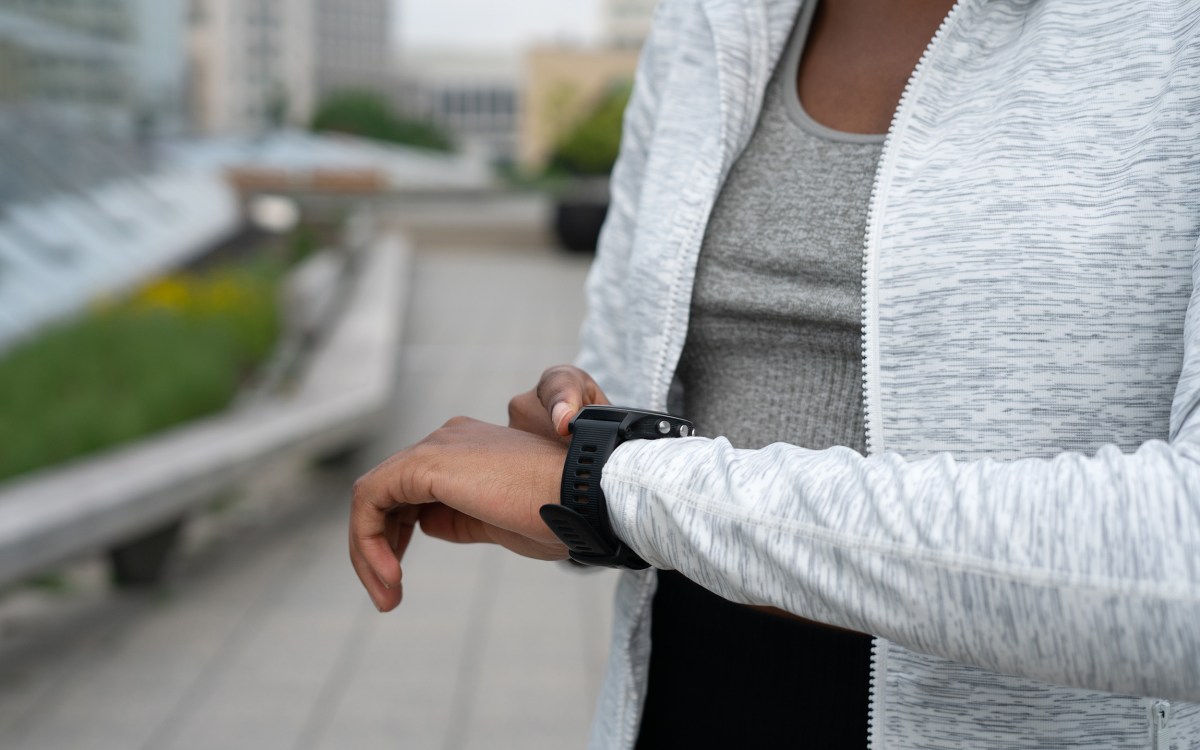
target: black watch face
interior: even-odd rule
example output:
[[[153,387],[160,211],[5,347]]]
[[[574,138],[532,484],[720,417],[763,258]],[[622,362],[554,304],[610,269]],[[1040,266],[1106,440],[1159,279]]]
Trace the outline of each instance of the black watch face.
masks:
[[[682,418],[661,412],[612,406],[592,405],[583,407],[571,422],[570,428],[573,432],[575,423],[580,420],[619,422],[622,426],[622,439],[652,439],[664,437],[687,437],[694,434],[692,423]]]
[[[622,421],[629,415],[635,415],[673,419],[679,419],[668,414],[646,410],[604,405],[589,405],[583,407],[574,419],[589,419],[605,421]]]

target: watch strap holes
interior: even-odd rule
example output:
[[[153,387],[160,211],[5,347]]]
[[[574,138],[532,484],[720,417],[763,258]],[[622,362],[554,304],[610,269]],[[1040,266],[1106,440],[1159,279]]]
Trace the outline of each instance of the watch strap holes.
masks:
[[[589,502],[589,498],[585,495],[575,495],[575,502],[578,504],[586,504]]]
[[[576,482],[575,487],[576,491],[583,492],[587,492],[590,488],[590,484],[585,482]]]
[[[580,478],[590,478],[591,474],[590,470],[584,469],[576,469],[575,475]]]
[[[589,465],[593,463],[593,459],[589,457],[580,457],[578,460],[579,463],[583,465]]]
[[[597,451],[597,447],[593,445],[585,445],[581,447],[582,451],[586,453],[594,453]]]

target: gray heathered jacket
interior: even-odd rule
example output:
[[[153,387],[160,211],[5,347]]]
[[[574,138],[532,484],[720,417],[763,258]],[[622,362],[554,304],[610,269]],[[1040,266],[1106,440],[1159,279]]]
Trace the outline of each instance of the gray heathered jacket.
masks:
[[[869,456],[838,448],[814,452],[780,443],[757,451],[737,450],[720,438],[629,443],[616,451],[602,478],[617,533],[657,567],[674,568],[731,600],[774,605],[811,618],[877,634],[871,717],[874,748],[1200,748],[1200,665],[1200,296],[1192,297],[1200,233],[1200,2],[1193,0],[961,0],[929,48],[899,105],[878,171],[864,250],[864,354]],[[641,62],[614,181],[612,209],[589,285],[590,306],[580,360],[616,402],[664,409],[686,333],[693,274],[707,216],[721,184],[755,126],[764,90],[801,0],[664,0]],[[653,575],[627,573],[619,587],[613,648],[591,743],[594,748],[630,748],[645,691]]]

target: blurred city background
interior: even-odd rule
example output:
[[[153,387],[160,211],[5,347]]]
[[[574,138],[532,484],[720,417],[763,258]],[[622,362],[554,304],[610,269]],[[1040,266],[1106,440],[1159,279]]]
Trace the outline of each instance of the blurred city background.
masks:
[[[406,560],[405,603],[389,616],[376,613],[347,563],[345,522],[349,488],[356,476],[458,413],[503,423],[509,396],[532,387],[543,367],[572,359],[582,312],[581,288],[607,205],[607,176],[619,147],[620,122],[655,0],[0,0],[0,748],[582,748],[606,655],[613,575],[518,559],[498,549],[416,540]]]

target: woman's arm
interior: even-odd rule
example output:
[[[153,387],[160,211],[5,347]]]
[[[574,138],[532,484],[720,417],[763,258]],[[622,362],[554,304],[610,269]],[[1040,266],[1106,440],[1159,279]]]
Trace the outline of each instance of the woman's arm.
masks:
[[[804,617],[881,635],[905,647],[1002,672],[1091,689],[1200,700],[1200,414],[1200,292],[1194,292],[1188,314],[1184,365],[1174,401],[1170,441],[1150,441],[1129,455],[1109,445],[1093,456],[1067,452],[1051,459],[958,461],[949,453],[911,461],[894,454],[865,457],[843,447],[816,452],[778,443],[758,451],[733,449],[725,439],[628,442],[616,451],[605,469],[603,483],[616,533],[654,566],[673,568],[731,600],[776,606]]]
[[[1194,415],[1200,389],[1200,305],[1193,299],[1187,327],[1187,356],[1175,401],[1170,442],[1151,442],[1129,456],[1111,447],[1091,457],[1071,453],[1047,460],[961,462],[948,454],[914,461],[892,454],[865,458],[843,448],[816,452],[778,444],[759,451],[736,451],[724,440],[658,441],[623,445],[606,468],[604,483],[618,534],[655,565],[674,568],[732,600],[777,606],[802,616],[887,637],[907,647],[1004,672],[1097,689],[1200,699],[1200,418]],[[623,320],[619,290],[623,288],[658,101],[670,60],[672,22],[661,17],[641,62],[613,184],[612,205],[589,286],[589,310],[578,365],[591,373],[616,404],[630,402],[621,389],[624,345],[611,322]],[[660,5],[660,13],[679,12],[685,2]]]

